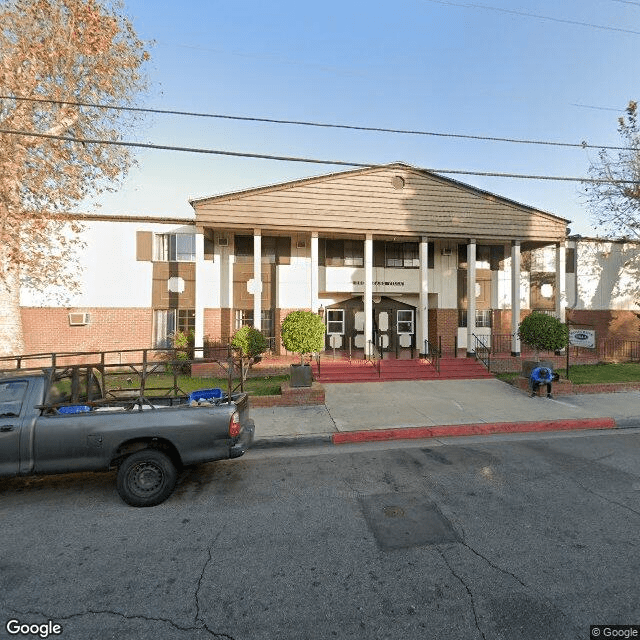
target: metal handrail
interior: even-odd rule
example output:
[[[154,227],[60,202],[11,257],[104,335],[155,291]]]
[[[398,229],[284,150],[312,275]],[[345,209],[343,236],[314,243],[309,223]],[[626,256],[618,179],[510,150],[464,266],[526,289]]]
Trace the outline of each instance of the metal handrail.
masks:
[[[378,374],[378,377],[381,377],[381,351],[375,343],[374,341],[370,340],[368,342],[371,361],[373,365],[377,370]]]
[[[440,373],[440,365],[441,349],[432,344],[428,339],[424,339],[424,355],[425,359],[431,363],[435,368],[438,373]]]
[[[482,337],[472,334],[475,341],[475,355],[476,359],[481,361],[487,368],[487,370],[490,370],[490,358],[491,350],[490,346],[485,343]]]

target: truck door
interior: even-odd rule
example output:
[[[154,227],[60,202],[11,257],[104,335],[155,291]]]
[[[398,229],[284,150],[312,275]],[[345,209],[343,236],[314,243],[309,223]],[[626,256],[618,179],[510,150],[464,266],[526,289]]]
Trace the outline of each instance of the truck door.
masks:
[[[21,415],[27,394],[28,384],[27,380],[0,380],[0,476],[17,475],[19,470],[20,456],[20,435],[22,423]]]

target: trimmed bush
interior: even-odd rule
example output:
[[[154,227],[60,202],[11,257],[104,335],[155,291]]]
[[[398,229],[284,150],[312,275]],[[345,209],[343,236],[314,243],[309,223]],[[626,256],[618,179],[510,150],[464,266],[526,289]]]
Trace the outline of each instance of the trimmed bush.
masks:
[[[231,345],[236,349],[241,351],[242,355],[246,357],[255,357],[260,355],[268,349],[268,342],[265,336],[258,330],[250,326],[244,326],[235,333],[231,341]]]
[[[310,311],[293,311],[286,316],[282,324],[281,331],[282,343],[286,350],[292,352],[300,354],[302,364],[303,355],[321,351],[324,347],[325,331],[325,326],[320,316]]]
[[[565,348],[568,344],[568,331],[567,326],[554,317],[540,312],[533,312],[524,318],[518,329],[518,334],[521,341],[537,351],[557,351]]]

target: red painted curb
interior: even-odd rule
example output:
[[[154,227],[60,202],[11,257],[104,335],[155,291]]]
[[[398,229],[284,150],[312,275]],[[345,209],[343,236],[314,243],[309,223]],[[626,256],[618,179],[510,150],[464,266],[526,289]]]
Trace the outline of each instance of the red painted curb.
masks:
[[[614,418],[586,418],[584,419],[573,419],[521,422],[481,423],[424,427],[370,430],[336,433],[332,434],[332,444],[381,441],[401,439],[416,439],[438,437],[476,435],[486,435],[500,433],[518,433],[586,429],[608,429],[617,428]]]

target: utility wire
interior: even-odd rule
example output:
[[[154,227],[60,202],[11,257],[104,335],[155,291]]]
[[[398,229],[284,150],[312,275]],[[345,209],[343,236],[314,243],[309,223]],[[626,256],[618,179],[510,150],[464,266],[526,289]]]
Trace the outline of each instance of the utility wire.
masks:
[[[633,151],[640,151],[639,149],[618,146],[589,144],[585,141],[578,143],[570,143],[551,141],[512,138],[437,132],[352,125],[347,125],[309,121],[289,120],[207,113],[124,106],[75,101],[68,101],[53,99],[24,97],[5,95],[0,95],[0,99],[45,103],[115,110],[209,118],[266,123],[362,131],[426,136],[524,144],[587,149],[599,149]]]
[[[335,160],[324,160],[300,157],[283,156],[188,147],[121,141],[81,138],[0,128],[0,134],[50,139],[82,144],[95,144],[194,153],[274,160],[281,161],[368,168],[369,167],[380,166],[380,163],[363,163]],[[423,168],[422,170],[438,174],[453,174],[492,177],[554,181],[601,183],[609,183],[609,180],[577,177],[538,175],[491,172],[486,172],[446,169],[429,169]],[[616,180],[615,182],[621,184],[640,184],[634,180]]]
[[[621,28],[578,21],[558,18],[508,9],[479,4],[469,3],[460,3],[443,0],[425,0],[425,1],[448,6],[454,6],[464,8],[469,8],[489,10],[503,13],[549,21],[610,31],[618,32],[635,35],[640,35],[640,31]]]

